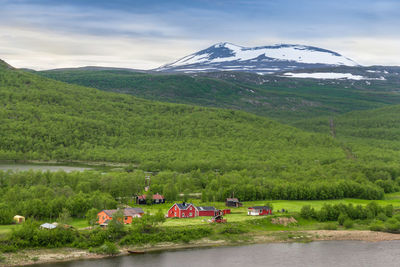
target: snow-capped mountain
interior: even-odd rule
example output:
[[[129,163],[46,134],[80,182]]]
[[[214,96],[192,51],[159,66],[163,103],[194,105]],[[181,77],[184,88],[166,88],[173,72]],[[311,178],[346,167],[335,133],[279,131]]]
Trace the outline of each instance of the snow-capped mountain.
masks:
[[[219,71],[238,71],[255,72],[265,74],[298,69],[313,68],[317,68],[331,66],[358,66],[357,63],[335,52],[311,46],[282,44],[271,46],[254,47],[252,48],[240,46],[225,42],[216,44],[206,49],[190,55],[170,64],[167,64],[154,70],[162,72],[182,72],[189,73]]]

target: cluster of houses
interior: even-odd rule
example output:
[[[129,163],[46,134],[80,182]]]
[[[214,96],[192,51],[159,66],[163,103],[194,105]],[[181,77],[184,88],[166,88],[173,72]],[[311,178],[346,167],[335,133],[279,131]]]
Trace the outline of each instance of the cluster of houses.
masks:
[[[191,203],[176,203],[167,211],[166,217],[171,218],[192,218],[202,216],[206,216],[210,217],[221,216],[232,213],[230,209],[223,209],[221,210],[211,206],[196,206]],[[122,209],[123,215],[123,220],[124,224],[131,224],[133,218],[141,217],[144,213],[143,208],[129,208]],[[112,210],[103,210],[98,213],[98,222],[100,226],[107,226],[112,219],[114,214],[119,210],[117,208]],[[271,208],[267,206],[255,206],[248,208],[248,215],[253,216],[260,216],[273,214]],[[226,207],[241,207],[242,205],[237,198],[228,198],[226,201]],[[152,198],[152,202],[156,204],[166,203],[163,195],[155,194]],[[145,195],[136,197],[136,204],[146,204],[148,200]]]
[[[193,204],[189,203],[184,203],[180,204],[176,203],[168,210],[167,217],[172,218],[192,218],[200,216],[209,216],[211,217],[216,216],[221,214],[223,215],[228,214],[230,213],[230,209],[225,209],[221,210],[214,208],[216,207],[208,206],[194,206]]]

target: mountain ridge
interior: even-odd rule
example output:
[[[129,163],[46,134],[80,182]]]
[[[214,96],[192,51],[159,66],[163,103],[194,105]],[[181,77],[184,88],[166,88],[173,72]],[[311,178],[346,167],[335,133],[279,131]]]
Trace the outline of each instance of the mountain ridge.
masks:
[[[291,70],[311,68],[317,68],[329,66],[361,66],[352,60],[343,56],[336,52],[321,48],[296,44],[280,44],[269,46],[246,47],[237,45],[227,42],[221,42],[213,45],[207,48],[191,54],[171,63],[166,64],[153,70],[159,72],[180,72],[189,73],[219,71],[240,71],[255,72],[261,74],[267,74]]]

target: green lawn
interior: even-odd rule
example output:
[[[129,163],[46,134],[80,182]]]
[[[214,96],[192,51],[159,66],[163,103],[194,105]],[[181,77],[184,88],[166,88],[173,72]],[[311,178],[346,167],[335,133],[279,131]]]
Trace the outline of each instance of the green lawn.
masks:
[[[1,235],[11,232],[12,229],[17,229],[15,228],[19,227],[19,225],[13,224],[11,225],[0,225],[0,235]]]
[[[290,212],[299,212],[304,205],[310,205],[318,210],[326,203],[331,204],[336,204],[340,203],[347,204],[352,203],[355,205],[366,205],[372,200],[350,199],[341,199],[337,200],[326,200],[304,201],[283,200],[265,201],[244,202],[243,207],[237,208],[231,208],[231,214],[226,215],[225,218],[230,222],[239,222],[247,220],[255,220],[263,218],[261,217],[247,215],[247,208],[251,206],[256,206],[265,205],[267,202],[272,203],[275,213],[278,210],[284,209]],[[183,226],[194,225],[209,224],[208,220],[211,217],[197,217],[195,218],[187,218],[183,219],[171,218],[167,218],[166,222],[162,225],[167,226]],[[396,208],[400,208],[400,192],[396,193],[388,194],[387,193],[384,200],[374,200],[380,205],[386,205],[391,204]],[[145,212],[156,213],[160,208],[165,215],[173,203],[164,203],[166,204],[154,205],[132,205],[135,207],[141,207]],[[192,203],[200,206],[214,206],[217,208],[222,209],[227,208],[223,202],[219,202],[201,203],[200,200],[193,200]],[[74,218],[70,224],[78,229],[88,227],[89,225],[85,219]],[[0,235],[8,233],[19,225],[0,225]],[[314,229],[318,226],[316,222],[307,222],[305,221],[301,223],[301,229]],[[282,230],[282,226],[277,226],[270,230]]]

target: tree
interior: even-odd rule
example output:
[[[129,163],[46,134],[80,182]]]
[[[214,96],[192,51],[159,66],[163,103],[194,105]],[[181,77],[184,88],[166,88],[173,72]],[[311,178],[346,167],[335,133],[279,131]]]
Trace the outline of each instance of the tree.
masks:
[[[124,231],[124,215],[123,210],[119,209],[114,213],[112,219],[108,224],[107,229],[107,231],[111,238],[115,239],[114,240],[119,238],[123,235]]]
[[[63,208],[61,213],[60,213],[58,217],[57,222],[61,224],[69,224],[72,220],[69,210],[65,208]]]
[[[87,221],[89,225],[94,226],[98,221],[98,216],[97,218],[98,212],[99,211],[95,208],[91,208],[93,209],[88,210],[85,216]]]

